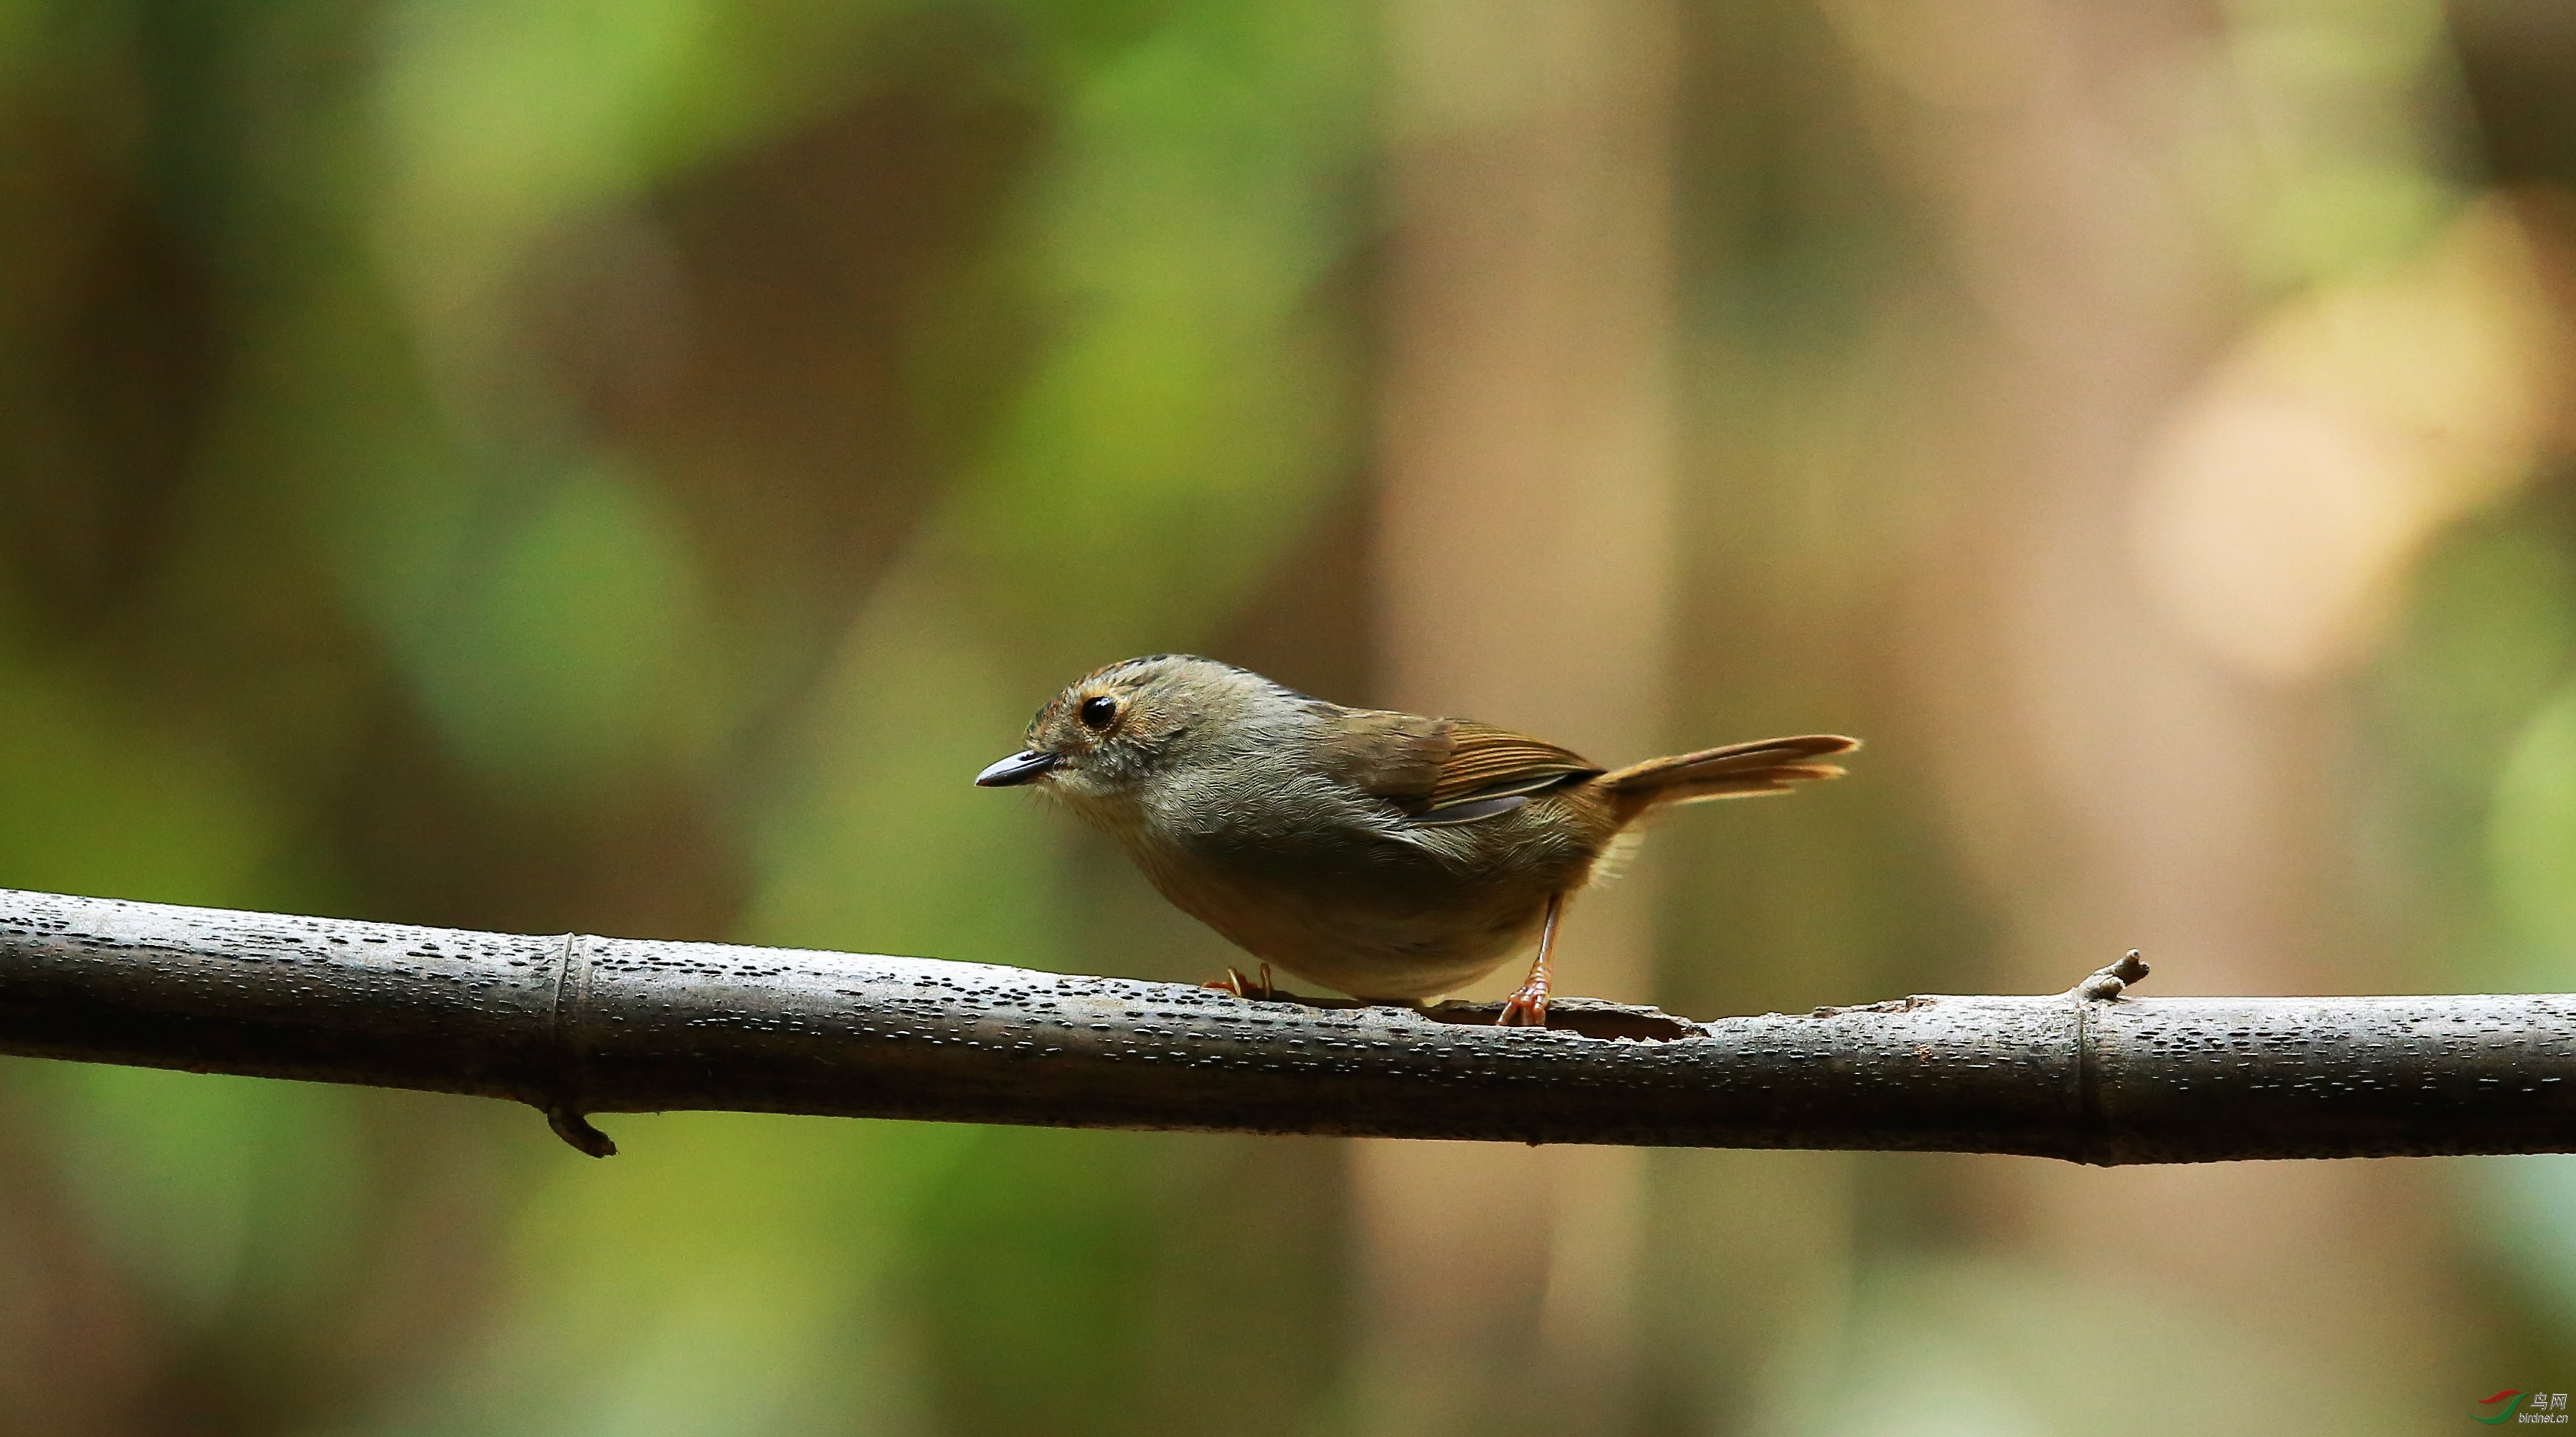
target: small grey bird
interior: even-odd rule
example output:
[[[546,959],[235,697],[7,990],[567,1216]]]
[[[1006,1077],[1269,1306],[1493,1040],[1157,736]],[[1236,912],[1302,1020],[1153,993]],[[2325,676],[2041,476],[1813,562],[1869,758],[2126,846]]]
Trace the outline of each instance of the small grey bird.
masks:
[[[1775,792],[1844,770],[1815,760],[1859,747],[1853,738],[1820,734],[1733,745],[1607,770],[1564,748],[1481,723],[1346,707],[1304,695],[1246,670],[1193,655],[1155,655],[1108,665],[1060,692],[1031,721],[1026,749],[983,770],[978,786],[1036,785],[1118,840],[1164,897],[1266,963],[1360,998],[1417,1001],[1452,991],[1487,974],[1536,932],[1539,948],[1527,982],[1504,1007],[1499,1023],[1544,1025],[1550,998],[1550,947],[1566,901],[1601,874],[1623,835],[1644,815],[1671,804]],[[1244,993],[1241,974],[1219,985]]]

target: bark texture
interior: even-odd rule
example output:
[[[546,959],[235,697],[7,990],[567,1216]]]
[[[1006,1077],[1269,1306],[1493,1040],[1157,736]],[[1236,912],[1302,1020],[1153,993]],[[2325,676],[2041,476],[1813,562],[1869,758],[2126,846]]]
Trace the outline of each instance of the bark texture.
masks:
[[[1569,1000],[1547,1030],[1491,1028],[1493,1005],[1445,1005],[1428,1013],[1307,1000],[1249,1001],[1201,988],[909,958],[581,936],[528,936],[193,908],[0,890],[0,1053],[452,1092],[518,1100],[547,1113],[569,1142],[602,1156],[614,1149],[582,1116],[600,1112],[713,1109],[1024,1124],[1611,1144],[2019,1153],[2097,1164],[2576,1150],[2576,1004],[2569,995],[2139,999],[2122,991],[2145,971],[2129,959],[2054,997],[1922,996],[1859,1007],[1692,1022],[1649,1009]]]

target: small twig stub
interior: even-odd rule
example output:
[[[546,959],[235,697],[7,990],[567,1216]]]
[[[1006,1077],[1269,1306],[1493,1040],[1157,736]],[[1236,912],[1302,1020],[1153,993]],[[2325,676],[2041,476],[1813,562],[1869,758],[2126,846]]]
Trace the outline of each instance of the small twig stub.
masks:
[[[2152,971],[2142,959],[2140,950],[2130,949],[2120,960],[2097,970],[2068,991],[2064,996],[2105,1003],[2120,998],[2126,989],[2142,981]]]

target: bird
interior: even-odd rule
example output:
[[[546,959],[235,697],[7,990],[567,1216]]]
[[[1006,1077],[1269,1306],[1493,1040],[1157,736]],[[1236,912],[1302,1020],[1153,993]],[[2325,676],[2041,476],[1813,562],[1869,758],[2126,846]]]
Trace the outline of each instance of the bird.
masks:
[[[1021,750],[981,770],[978,787],[1033,786],[1115,840],[1166,899],[1260,961],[1264,979],[1255,991],[1235,968],[1213,986],[1268,997],[1270,965],[1365,1001],[1417,1005],[1483,978],[1536,935],[1537,951],[1527,979],[1502,1007],[1499,1026],[1546,1026],[1553,990],[1551,956],[1560,919],[1572,897],[1610,871],[1640,819],[1674,804],[1778,792],[1845,772],[1823,759],[1858,748],[1855,738],[1825,734],[1757,740],[1608,769],[1556,744],[1473,721],[1346,706],[1306,695],[1235,665],[1193,655],[1156,654],[1108,664],[1061,690],[1034,715]]]

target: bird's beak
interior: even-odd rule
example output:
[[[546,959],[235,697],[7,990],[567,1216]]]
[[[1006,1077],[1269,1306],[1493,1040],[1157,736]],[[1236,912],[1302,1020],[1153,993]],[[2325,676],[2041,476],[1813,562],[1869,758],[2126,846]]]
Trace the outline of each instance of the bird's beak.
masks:
[[[1010,756],[987,767],[978,774],[974,781],[977,786],[994,787],[1019,785],[1036,779],[1055,767],[1059,761],[1057,755],[1030,750]]]

